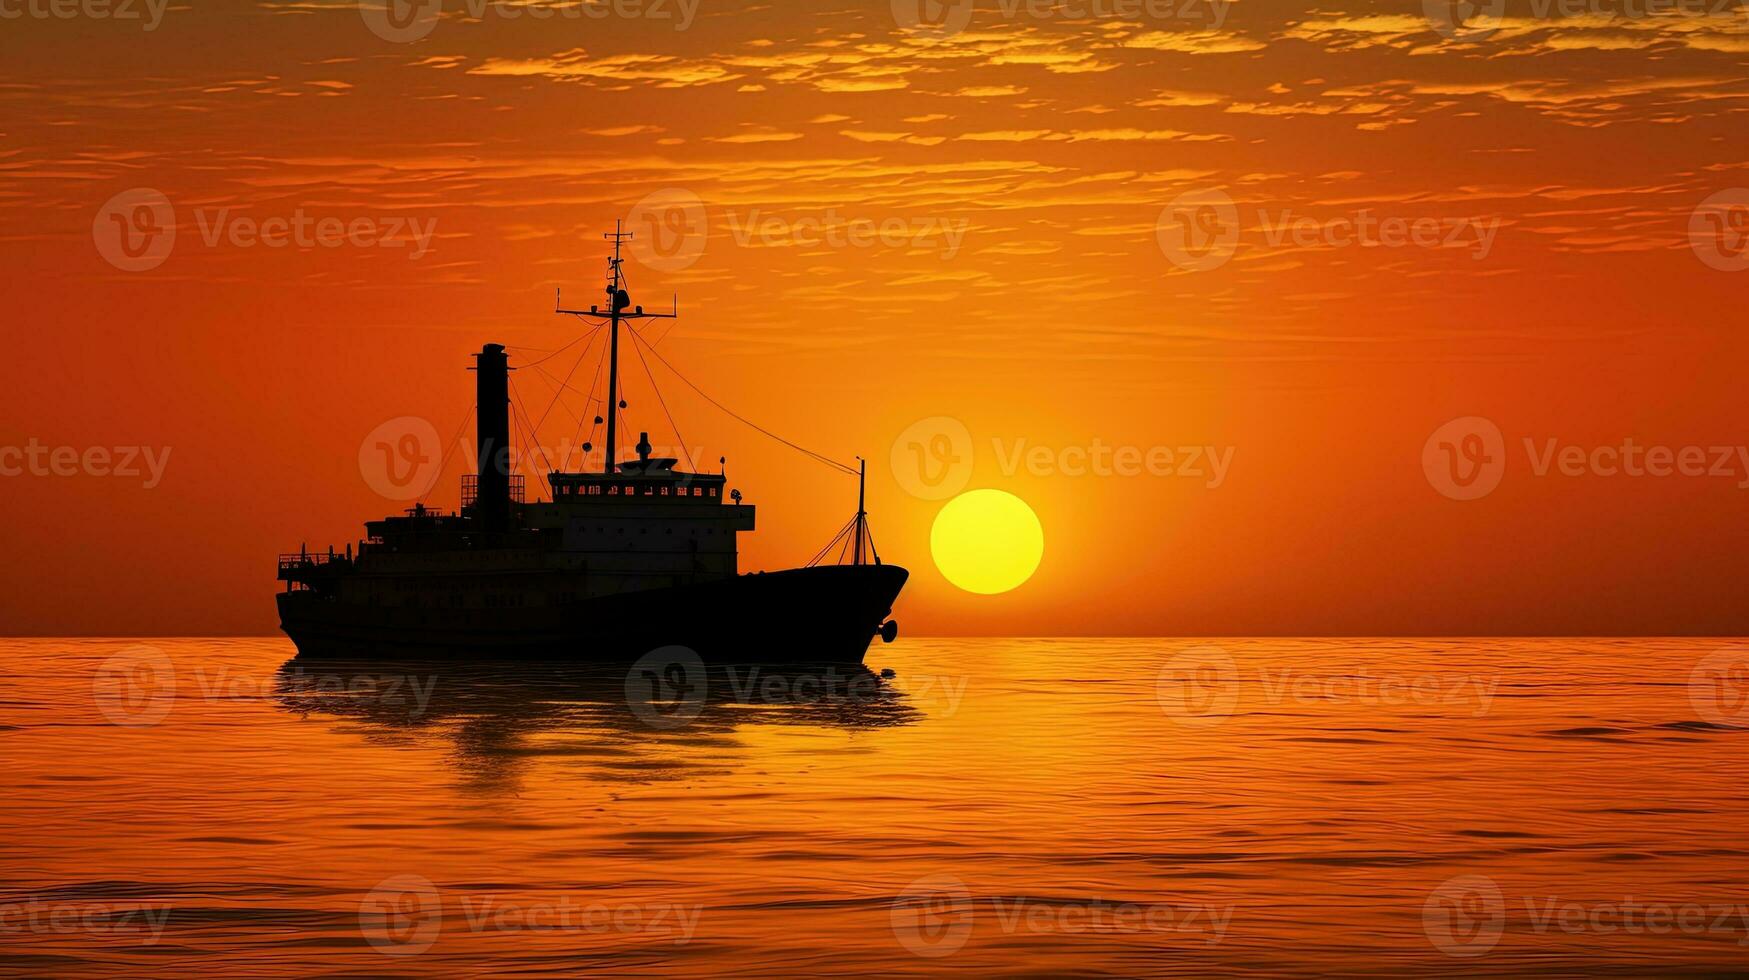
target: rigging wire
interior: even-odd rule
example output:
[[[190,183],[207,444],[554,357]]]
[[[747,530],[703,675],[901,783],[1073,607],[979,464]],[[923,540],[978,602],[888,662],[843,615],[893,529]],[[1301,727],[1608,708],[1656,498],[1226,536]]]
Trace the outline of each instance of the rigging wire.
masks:
[[[563,346],[546,354],[547,355],[522,367],[534,367],[556,356],[585,338],[593,336],[600,328],[601,324],[597,324]]]
[[[666,405],[658,384],[656,383],[647,361],[637,344],[633,344],[633,349],[637,353],[649,379],[659,404],[668,420],[690,469],[696,473],[697,465],[692,459],[688,448],[675,420]]]
[[[473,417],[476,407],[471,401],[460,425],[446,447],[440,460],[439,468],[433,479],[432,485],[418,498],[417,503],[422,505],[436,489],[451,456],[461,443],[462,436],[468,423]]]
[[[547,458],[546,449],[539,444],[537,432],[528,425],[529,417],[514,383],[508,385],[511,396],[511,403],[513,410],[513,417],[520,415],[520,420],[523,424],[523,432],[529,439],[529,445],[541,454],[542,460],[551,472],[551,461]],[[551,490],[550,483],[545,474],[536,473],[542,482],[548,483],[549,495]]]
[[[705,392],[679,372],[668,362],[634,330],[629,332],[635,340],[649,348],[649,353],[653,355],[678,378],[702,397],[720,410],[746,425],[777,441],[843,473],[853,476],[858,475],[858,470],[792,442],[734,412]]]
[[[573,436],[572,444],[577,446],[580,457],[580,466],[587,464],[587,453],[583,451],[577,440],[582,431],[583,419],[592,417],[591,406],[597,403],[595,392],[599,386],[602,369],[608,353],[608,347],[604,345],[593,372],[592,384],[584,405],[584,413],[578,417],[578,424]],[[593,443],[596,425],[591,421],[588,443]],[[568,466],[569,450],[566,460]]]
[[[823,547],[810,559],[805,567],[813,567],[821,562],[851,529],[855,522],[854,516],[850,521],[843,525]]]
[[[560,403],[563,390],[569,387],[568,382],[587,355],[593,344],[592,338],[589,343],[585,344],[563,381],[558,382],[559,389],[555,391],[554,397],[545,410],[536,426],[537,431],[545,422],[554,407]],[[536,364],[531,366],[543,375],[547,375],[546,371]],[[589,337],[594,337],[594,331],[590,331]]]
[[[574,420],[578,420],[579,416],[561,401],[557,400],[557,395],[566,390],[573,391],[577,390],[564,384],[543,369],[535,368],[536,372],[555,390],[555,401],[545,410],[548,415],[554,406],[563,410],[568,417]]]

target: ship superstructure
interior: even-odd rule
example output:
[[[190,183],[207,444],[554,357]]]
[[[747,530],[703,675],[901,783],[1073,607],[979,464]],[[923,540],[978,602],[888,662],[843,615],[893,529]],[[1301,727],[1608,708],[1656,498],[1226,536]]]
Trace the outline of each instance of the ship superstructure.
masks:
[[[678,644],[716,663],[859,663],[873,637],[894,638],[891,608],[909,573],[875,555],[860,491],[856,515],[809,566],[743,575],[738,566],[737,535],[755,528],[755,507],[727,488],[724,475],[680,471],[675,458],[653,456],[647,432],[641,433],[635,459],[616,459],[620,408],[618,360],[622,324],[677,316],[633,306],[624,284],[620,245],[630,234],[616,231],[606,290],[607,306],[557,312],[598,322],[609,334],[604,464],[598,472],[551,471],[542,475],[550,500],[524,501],[525,479],[512,473],[510,358],[503,344],[485,344],[476,357],[476,466],[464,483],[460,511],[448,514],[419,504],[401,514],[366,523],[366,538],[341,552],[282,554],[277,575],[287,588],[278,597],[282,627],[304,655],[383,655],[542,656],[609,662],[630,660],[659,647]],[[821,563],[834,546],[849,560],[843,564]]]

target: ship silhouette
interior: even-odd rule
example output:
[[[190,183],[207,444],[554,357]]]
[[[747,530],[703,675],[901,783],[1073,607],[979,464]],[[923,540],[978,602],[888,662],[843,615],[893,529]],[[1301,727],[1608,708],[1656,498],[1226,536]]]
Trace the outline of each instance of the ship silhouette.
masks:
[[[549,500],[523,501],[523,479],[511,473],[509,355],[501,344],[487,343],[476,356],[476,472],[464,478],[460,510],[450,514],[417,504],[402,514],[368,522],[357,548],[280,555],[278,566],[280,626],[304,657],[453,656],[507,661],[532,657],[588,663],[628,663],[664,648],[679,647],[705,664],[860,664],[875,635],[893,641],[898,627],[888,616],[909,572],[880,561],[868,527],[862,473],[805,449],[803,453],[859,477],[857,513],[808,565],[779,571],[741,573],[736,536],[755,529],[755,507],[725,488],[724,475],[678,471],[676,459],[652,456],[647,432],[641,435],[635,459],[616,461],[620,401],[618,367],[621,325],[677,316],[632,305],[621,267],[620,244],[632,235],[616,230],[608,263],[606,308],[557,310],[609,329],[604,466],[598,471],[545,473]]]

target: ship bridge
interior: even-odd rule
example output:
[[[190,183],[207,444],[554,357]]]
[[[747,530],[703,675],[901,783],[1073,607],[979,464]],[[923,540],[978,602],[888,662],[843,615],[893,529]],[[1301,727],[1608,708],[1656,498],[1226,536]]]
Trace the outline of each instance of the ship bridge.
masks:
[[[573,473],[555,472],[547,475],[554,503],[581,502],[608,504],[621,503],[682,503],[706,505],[723,503],[725,476],[688,473],[674,470],[676,459],[648,457],[646,436],[639,459],[619,464],[613,473]]]

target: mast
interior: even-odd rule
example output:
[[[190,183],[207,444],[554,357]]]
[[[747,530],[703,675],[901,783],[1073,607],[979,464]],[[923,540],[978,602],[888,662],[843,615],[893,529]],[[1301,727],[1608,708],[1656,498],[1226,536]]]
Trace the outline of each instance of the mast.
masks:
[[[616,231],[609,236],[614,243],[614,254],[610,261],[610,272],[609,283],[606,290],[610,308],[610,343],[608,405],[604,454],[605,464],[603,474],[612,475],[615,471],[617,418],[618,406],[617,367],[621,302],[621,264],[620,249],[622,240],[629,236],[621,231],[621,223],[616,220]]]
[[[603,473],[610,476],[615,472],[617,451],[617,414],[619,410],[618,373],[619,330],[621,322],[661,318],[677,318],[677,299],[671,313],[646,313],[641,305],[633,307],[624,285],[621,252],[621,243],[634,238],[634,233],[622,231],[622,222],[616,220],[616,231],[602,236],[614,243],[614,252],[609,261],[609,272],[606,290],[609,310],[603,311],[594,305],[588,310],[565,309],[562,304],[562,292],[558,297],[555,313],[605,320],[610,327],[609,381]]]
[[[865,489],[866,477],[866,461],[859,456],[859,484],[858,507],[856,519],[856,533],[854,555],[854,565],[863,565],[863,542],[866,531]]]

